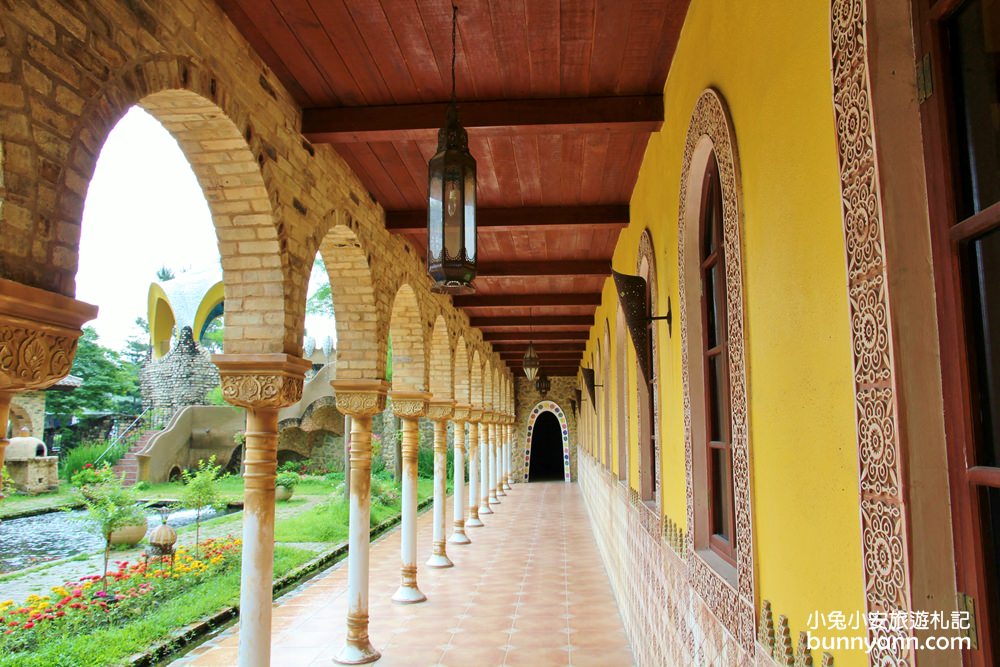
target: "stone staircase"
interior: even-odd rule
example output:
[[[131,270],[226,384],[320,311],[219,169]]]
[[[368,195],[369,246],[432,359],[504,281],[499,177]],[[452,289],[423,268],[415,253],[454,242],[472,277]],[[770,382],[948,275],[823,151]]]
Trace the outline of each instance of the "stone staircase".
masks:
[[[147,431],[138,438],[121,459],[112,468],[116,477],[120,477],[124,474],[123,482],[125,486],[132,486],[138,481],[139,463],[135,453],[143,450],[151,438],[160,431]]]

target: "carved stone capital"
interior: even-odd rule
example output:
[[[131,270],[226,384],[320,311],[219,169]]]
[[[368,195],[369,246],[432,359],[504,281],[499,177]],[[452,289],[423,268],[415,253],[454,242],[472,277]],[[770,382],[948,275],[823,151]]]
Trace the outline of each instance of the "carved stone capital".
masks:
[[[442,421],[451,418],[454,412],[455,401],[449,400],[433,400],[429,402],[426,415],[429,420],[436,421]]]
[[[382,380],[334,380],[330,383],[335,393],[337,409],[342,413],[354,417],[372,416],[384,410],[389,383]]]
[[[397,417],[414,419],[423,416],[426,412],[430,394],[422,392],[404,391],[391,391],[388,396],[391,399],[393,412]]]
[[[468,419],[471,411],[471,406],[464,404],[455,403],[452,419],[454,422],[461,423]]]
[[[482,409],[478,407],[471,407],[469,412],[468,419],[469,422],[475,424],[479,423],[482,419],[483,413]]]
[[[0,389],[14,391],[45,389],[69,374],[83,323],[96,317],[97,307],[68,297],[0,278]]]
[[[312,366],[309,361],[290,355],[279,353],[266,354],[231,354],[213,355],[212,360],[219,370],[223,397],[230,404],[250,409],[279,408],[294,404],[301,398],[304,374]]]

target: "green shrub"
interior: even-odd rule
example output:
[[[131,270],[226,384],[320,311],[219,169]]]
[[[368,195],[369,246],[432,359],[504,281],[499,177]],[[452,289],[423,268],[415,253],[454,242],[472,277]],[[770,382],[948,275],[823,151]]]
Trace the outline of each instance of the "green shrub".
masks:
[[[144,480],[140,480],[132,487],[137,491],[143,491],[147,490],[151,488],[150,482]]]
[[[418,449],[418,477],[430,479],[434,478],[434,454],[433,449]],[[452,479],[452,474],[454,463],[453,451],[449,448],[446,454],[446,479]]]
[[[400,496],[400,490],[392,481],[388,481],[380,477],[373,477],[371,484],[371,498],[373,503],[389,506],[393,505],[399,502]]]
[[[81,444],[65,452],[60,464],[61,468],[60,475],[63,479],[71,480],[74,473],[84,468],[86,464],[97,465],[97,460],[108,448],[108,443],[101,441],[89,441]],[[122,441],[101,457],[100,463],[113,466],[123,457],[127,450],[128,444]]]
[[[116,481],[111,467],[105,464],[95,465],[91,463],[86,463],[83,467],[72,475],[70,481],[71,485],[79,489],[86,487]]]
[[[197,468],[194,472],[186,470],[182,472],[184,484],[181,494],[180,507],[196,510],[196,557],[198,557],[198,544],[200,540],[200,528],[201,512],[209,508],[221,508],[226,504],[222,497],[218,482],[224,475],[220,466],[215,465],[216,458],[213,454],[207,461],[200,460]]]
[[[289,471],[284,471],[277,474],[275,480],[275,486],[285,488],[292,491],[296,485],[302,480],[298,473]]]

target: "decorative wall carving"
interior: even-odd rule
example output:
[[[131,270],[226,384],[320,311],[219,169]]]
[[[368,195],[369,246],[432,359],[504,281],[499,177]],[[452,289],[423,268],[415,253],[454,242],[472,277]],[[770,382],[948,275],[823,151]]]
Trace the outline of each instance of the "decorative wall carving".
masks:
[[[425,415],[428,405],[429,394],[410,392],[390,392],[389,395],[391,402],[393,412],[397,417],[411,419],[415,419]]]
[[[303,379],[271,374],[248,374],[244,375],[223,375],[221,379],[223,398],[230,404],[248,408],[272,408],[283,407],[296,403],[301,396]]]
[[[859,463],[862,550],[867,611],[891,612],[911,610],[905,504],[902,497],[899,428],[892,343],[893,337],[887,290],[885,243],[868,60],[867,6],[864,0],[833,0],[831,7],[831,33],[833,77],[833,99],[840,171],[854,372]],[[914,661],[906,641],[877,643],[869,658],[871,664],[909,665]],[[889,630],[871,630],[872,639],[882,637]]]
[[[732,419],[732,451],[737,543],[737,591],[696,555],[688,560],[694,587],[739,641],[744,650],[752,654],[755,632],[749,438],[744,343],[742,249],[741,237],[742,215],[739,197],[739,170],[737,148],[731,122],[723,100],[717,91],[709,89],[702,93],[692,114],[687,135],[680,183],[679,244],[679,285],[681,294],[686,295],[685,254],[692,250],[687,247],[685,227],[687,217],[688,183],[692,180],[691,167],[699,143],[706,137],[711,143],[719,170],[723,203],[726,292],[728,339],[730,399]],[[693,452],[688,347],[688,317],[686,299],[682,297],[680,305],[686,475],[687,523],[689,530],[695,525]],[[695,175],[694,182],[701,183],[700,175]]]
[[[429,420],[436,421],[445,420],[451,418],[455,412],[454,403],[450,401],[432,401],[427,405],[426,415]]]

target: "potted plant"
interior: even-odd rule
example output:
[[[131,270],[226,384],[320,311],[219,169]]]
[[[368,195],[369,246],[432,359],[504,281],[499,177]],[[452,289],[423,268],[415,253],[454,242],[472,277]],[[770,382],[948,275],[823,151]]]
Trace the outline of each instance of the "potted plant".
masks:
[[[276,500],[281,501],[287,501],[292,497],[295,486],[300,482],[301,478],[297,473],[289,471],[282,471],[277,474],[275,480],[276,487],[275,496]]]

